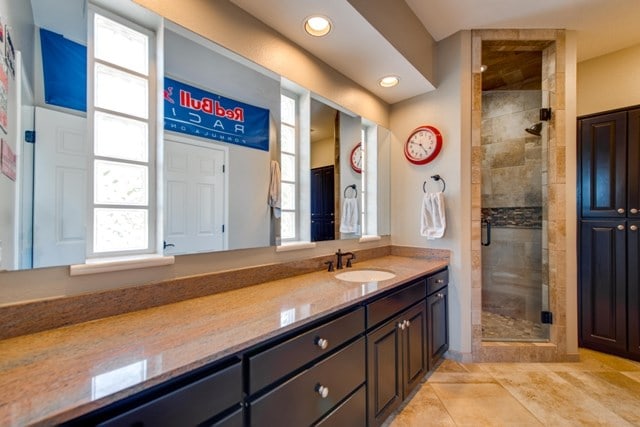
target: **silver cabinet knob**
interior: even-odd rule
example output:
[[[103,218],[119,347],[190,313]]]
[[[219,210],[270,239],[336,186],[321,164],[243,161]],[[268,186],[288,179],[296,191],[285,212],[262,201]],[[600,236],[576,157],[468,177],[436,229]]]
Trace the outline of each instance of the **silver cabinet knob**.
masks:
[[[408,328],[411,324],[412,323],[408,320],[405,320],[405,327]]]
[[[625,213],[625,209],[621,208],[617,209],[617,211],[619,214],[623,214]]]
[[[323,350],[327,348],[329,344],[328,340],[320,337],[318,337],[317,339],[316,337],[315,343],[317,346]]]
[[[638,229],[639,228],[635,225],[632,225],[629,227],[631,231],[637,231]]]
[[[328,387],[318,384],[316,387],[315,391],[323,398],[327,398],[329,393],[329,391]]]
[[[400,330],[404,330],[405,329],[405,325],[404,322],[400,322],[400,324],[399,322],[397,326]]]
[[[440,284],[444,283],[444,279],[438,279],[434,282],[436,282],[436,284]]]
[[[625,227],[624,225],[619,225],[618,224],[617,229],[622,231],[623,229],[624,231]]]
[[[436,297],[440,299],[444,298],[444,294],[440,293],[438,293],[437,292]]]
[[[630,213],[632,214],[636,214],[638,213],[638,209],[634,208],[632,208],[631,210],[630,208]]]

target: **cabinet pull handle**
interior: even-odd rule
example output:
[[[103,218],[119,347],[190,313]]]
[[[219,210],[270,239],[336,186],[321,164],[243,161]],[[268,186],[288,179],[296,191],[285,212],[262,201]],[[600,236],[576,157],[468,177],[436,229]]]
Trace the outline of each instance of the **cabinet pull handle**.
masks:
[[[320,337],[317,337],[315,341],[315,344],[320,348],[323,350],[325,350],[328,346],[329,345],[328,340]]]
[[[617,211],[619,214],[623,214],[625,213],[625,209],[621,208],[617,209]]]
[[[639,228],[635,225],[631,225],[630,228],[631,231],[637,231],[638,229]]]
[[[328,387],[324,386],[320,384],[317,384],[315,390],[323,399],[328,397],[329,391]]]
[[[444,279],[438,279],[434,282],[437,284],[441,284],[444,283]]]
[[[440,293],[438,293],[437,292],[436,297],[440,299],[444,298],[444,294]]]
[[[618,224],[617,229],[621,231],[625,230],[625,226],[623,225],[619,225]]]
[[[630,208],[630,213],[632,214],[636,214],[638,213],[638,209],[634,208],[632,208],[631,210]]]

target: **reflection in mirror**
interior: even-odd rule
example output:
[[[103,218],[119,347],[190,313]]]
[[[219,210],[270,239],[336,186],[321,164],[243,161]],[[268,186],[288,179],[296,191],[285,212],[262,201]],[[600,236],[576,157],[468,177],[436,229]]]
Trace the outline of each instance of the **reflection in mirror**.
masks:
[[[339,153],[339,142],[336,131],[339,119],[338,111],[312,98],[310,102],[310,138],[311,176],[310,180],[311,202],[311,241],[335,240],[336,231],[336,213],[340,210],[335,201],[340,199],[336,195],[340,186],[340,176],[335,173],[336,158]]]
[[[361,117],[340,112],[339,117],[340,153],[340,210],[339,223],[340,239],[347,239],[359,237],[362,231],[363,219],[363,183],[362,178],[366,172],[366,160],[362,172],[352,166],[352,154],[357,151],[358,145],[362,146],[363,130]]]
[[[41,28],[51,31],[50,38],[64,44],[64,50],[80,62],[78,67],[86,74],[86,31],[85,0],[0,0],[0,17],[12,28],[11,37],[16,53],[11,66],[5,66],[7,81],[5,85],[7,126],[0,119],[0,137],[6,158],[0,178],[0,271],[84,263],[86,251],[85,237],[87,220],[88,146],[86,109],[68,99],[52,97],[42,69],[51,45],[42,42]],[[270,246],[275,244],[277,232],[267,200],[271,160],[278,158],[274,148],[280,115],[280,77],[179,26],[166,22],[160,57],[165,75],[208,92],[269,110],[269,151],[253,149],[201,137],[190,136],[169,130],[164,132],[164,240],[167,245],[166,255]],[[334,148],[314,150],[312,168],[333,166],[333,198],[333,233],[323,238],[354,238],[362,234],[362,175],[355,172],[349,164],[351,150],[361,139],[361,119],[314,100],[313,105],[327,110],[328,125],[312,119],[312,141]],[[358,220],[356,232],[344,233],[339,231],[345,186],[354,184],[358,190]],[[377,192],[378,234],[388,234],[388,192]],[[115,5],[136,11],[147,20],[162,20],[132,2],[99,0],[104,7]],[[378,155],[378,181],[388,186],[388,155]],[[67,92],[86,93],[86,85],[77,85],[82,79],[65,78]],[[52,70],[67,76],[72,70],[71,59],[65,59],[56,51],[57,63],[66,67]],[[226,171],[220,176],[193,176],[198,167],[213,171],[223,163]],[[37,145],[24,136],[35,130],[38,137]],[[192,192],[179,190],[191,186],[208,191]],[[180,175],[178,169],[185,166],[189,176]],[[365,210],[370,210],[376,200],[370,198]],[[216,205],[200,205],[205,198]],[[12,168],[12,154],[17,160]]]

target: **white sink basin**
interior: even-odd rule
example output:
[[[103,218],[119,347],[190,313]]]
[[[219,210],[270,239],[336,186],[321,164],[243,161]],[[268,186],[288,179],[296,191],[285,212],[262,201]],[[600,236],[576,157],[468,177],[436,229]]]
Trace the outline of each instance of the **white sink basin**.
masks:
[[[382,281],[394,278],[396,275],[391,272],[382,270],[366,269],[361,269],[359,270],[351,270],[339,273],[335,275],[336,279],[352,282],[359,282],[363,283],[374,282]]]

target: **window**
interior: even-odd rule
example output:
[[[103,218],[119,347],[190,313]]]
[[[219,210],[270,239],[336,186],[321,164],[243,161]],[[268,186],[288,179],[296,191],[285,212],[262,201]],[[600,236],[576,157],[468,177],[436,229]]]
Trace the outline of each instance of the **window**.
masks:
[[[281,137],[280,152],[281,174],[281,241],[293,241],[298,239],[297,226],[298,221],[297,214],[297,167],[298,130],[298,101],[296,96],[282,93],[281,98]]]
[[[89,102],[88,115],[93,143],[91,165],[93,173],[92,200],[89,257],[101,257],[155,252],[155,133],[153,124],[155,120],[156,88],[152,81],[155,73],[151,66],[154,38],[151,32],[123,19],[95,9],[90,13],[89,38]]]

